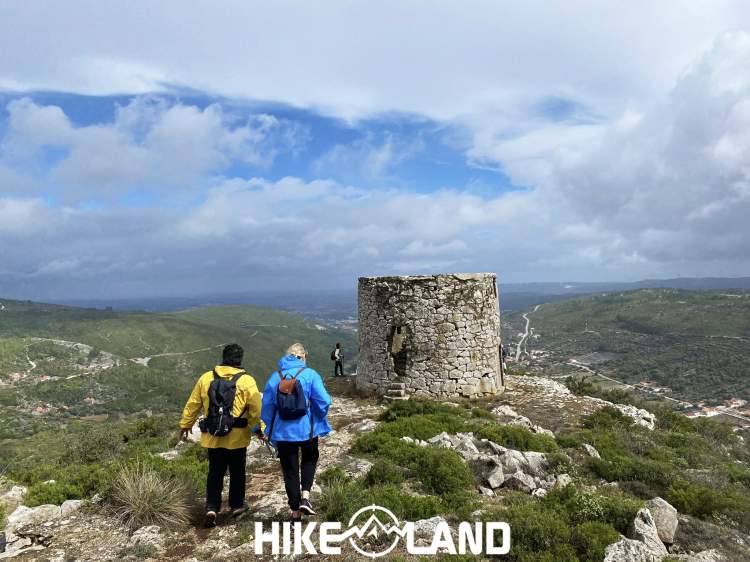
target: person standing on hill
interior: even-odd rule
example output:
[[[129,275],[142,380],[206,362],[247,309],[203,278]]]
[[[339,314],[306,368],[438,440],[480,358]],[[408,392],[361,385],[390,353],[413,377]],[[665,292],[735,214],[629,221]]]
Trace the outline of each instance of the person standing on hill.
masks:
[[[336,343],[335,347],[331,354],[331,359],[335,362],[334,371],[334,377],[339,376],[344,376],[343,365],[343,351],[340,343]]]
[[[209,464],[206,489],[205,526],[214,527],[217,515],[221,508],[224,477],[228,469],[230,478],[228,499],[233,518],[241,515],[248,509],[245,502],[246,454],[253,432],[264,440],[260,418],[261,397],[254,379],[242,369],[243,348],[236,344],[229,344],[223,350],[222,363],[199,378],[185,406],[180,422],[181,438],[186,439],[201,411],[204,416],[199,422],[201,433],[200,444],[208,450]]]
[[[327,420],[328,411],[332,401],[324,385],[321,376],[313,369],[306,366],[307,352],[302,344],[295,342],[278,362],[278,371],[270,376],[263,393],[261,417],[265,425],[267,438],[277,447],[292,521],[301,521],[301,514],[316,515],[309,499],[319,456],[318,438],[329,434],[332,429]]]

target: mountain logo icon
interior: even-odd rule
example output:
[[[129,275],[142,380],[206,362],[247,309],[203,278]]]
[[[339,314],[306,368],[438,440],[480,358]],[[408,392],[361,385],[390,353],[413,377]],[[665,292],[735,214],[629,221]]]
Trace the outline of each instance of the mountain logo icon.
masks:
[[[349,528],[345,535],[354,549],[362,555],[372,558],[378,558],[391,552],[397,545],[399,541],[407,533],[402,528],[398,519],[390,510],[376,505],[371,505],[361,509],[354,514],[349,521]]]

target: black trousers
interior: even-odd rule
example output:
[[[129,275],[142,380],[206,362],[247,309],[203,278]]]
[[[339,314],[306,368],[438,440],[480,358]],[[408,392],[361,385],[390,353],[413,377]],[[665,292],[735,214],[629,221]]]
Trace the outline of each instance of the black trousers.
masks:
[[[243,507],[245,499],[246,469],[246,448],[239,449],[209,448],[208,453],[209,466],[206,489],[206,510],[220,511],[221,507],[224,477],[228,469],[230,477],[229,494],[228,500],[230,508],[235,509]]]
[[[282,469],[289,507],[295,512],[299,509],[301,494],[301,490],[310,491],[312,487],[319,455],[318,444],[318,437],[311,440],[299,442],[281,441],[277,442],[278,453]]]
[[[344,376],[343,367],[343,361],[335,361],[335,369],[334,376],[338,376],[340,372],[340,376]]]

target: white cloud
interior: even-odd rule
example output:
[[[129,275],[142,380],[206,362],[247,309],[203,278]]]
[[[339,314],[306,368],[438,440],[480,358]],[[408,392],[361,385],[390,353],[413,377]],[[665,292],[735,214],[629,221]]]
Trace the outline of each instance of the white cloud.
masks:
[[[392,133],[386,133],[382,140],[376,139],[371,133],[349,144],[338,144],[320,157],[313,164],[313,170],[317,173],[323,175],[330,174],[335,177],[352,178],[386,179],[397,165],[413,157],[425,148],[421,138],[413,139],[407,142],[400,139]]]
[[[21,88],[68,91],[93,95],[158,91],[170,84],[247,99],[272,100],[321,109],[342,117],[355,117],[392,110],[420,113],[440,120],[481,113],[549,95],[569,96],[608,112],[636,100],[663,94],[683,68],[721,31],[750,25],[750,10],[743,0],[691,0],[675,4],[638,0],[627,2],[572,3],[567,0],[551,0],[541,5],[520,1],[428,4],[398,0],[350,5],[230,0],[221,4],[136,0],[120,5],[74,0],[63,3],[0,3],[0,35],[3,39],[3,56],[0,60],[0,83]]]
[[[40,150],[49,147],[65,149],[65,156],[49,171],[49,181],[63,189],[56,194],[68,199],[101,198],[115,193],[130,192],[145,188],[156,191],[172,188],[193,189],[206,177],[225,170],[235,161],[263,169],[269,165],[280,151],[294,151],[307,141],[307,132],[304,126],[261,113],[241,118],[226,112],[216,103],[202,109],[193,105],[171,104],[160,98],[136,97],[126,106],[118,108],[114,122],[78,127],[74,127],[60,107],[39,105],[27,98],[8,103],[9,127],[2,144],[2,157],[10,163],[34,166]]]
[[[573,241],[600,252],[589,252],[595,263],[639,261],[682,264],[693,272],[724,260],[734,260],[740,273],[750,257],[750,232],[743,223],[750,210],[750,135],[746,134],[750,125],[750,34],[731,33],[723,35],[711,50],[687,68],[667,98],[637,113],[628,110],[620,118],[594,125],[558,124],[533,128],[514,138],[502,138],[480,133],[471,152],[474,157],[494,162],[505,170],[515,182],[534,188],[548,205],[553,200],[563,200],[568,210],[570,224],[559,221],[558,239]]]

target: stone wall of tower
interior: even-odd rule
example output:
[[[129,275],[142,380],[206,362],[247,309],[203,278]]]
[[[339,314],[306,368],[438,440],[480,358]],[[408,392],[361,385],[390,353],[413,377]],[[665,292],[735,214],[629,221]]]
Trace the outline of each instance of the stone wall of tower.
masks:
[[[366,392],[383,395],[396,383],[409,396],[422,396],[443,398],[460,397],[472,398],[502,392],[499,303],[495,273],[421,276],[365,277],[359,279],[359,323],[358,327],[359,355],[357,374],[357,387]]]

